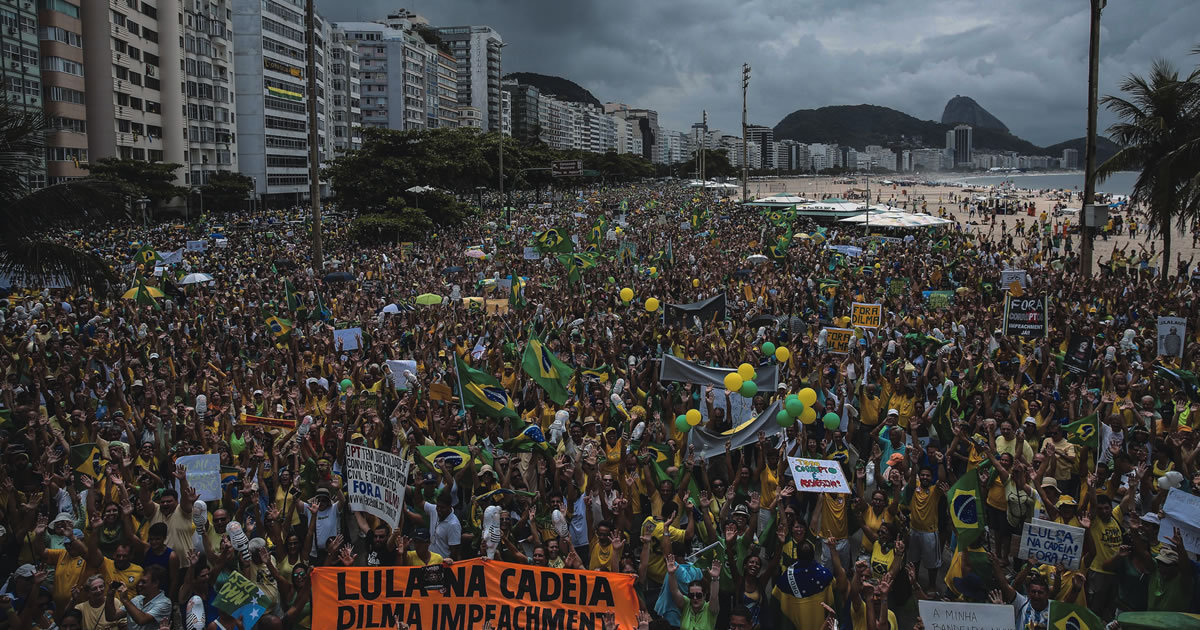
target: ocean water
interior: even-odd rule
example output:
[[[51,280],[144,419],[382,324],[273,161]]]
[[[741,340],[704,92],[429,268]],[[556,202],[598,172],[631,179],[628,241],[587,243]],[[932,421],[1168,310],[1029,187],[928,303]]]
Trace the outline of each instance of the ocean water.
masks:
[[[1045,174],[1016,174],[996,176],[965,176],[952,180],[973,185],[997,185],[1010,182],[1018,188],[1035,189],[1069,189],[1082,191],[1084,186],[1084,172],[1076,172]],[[1096,188],[1098,192],[1123,195],[1130,194],[1139,173],[1131,172],[1118,172],[1103,182],[1098,182]]]

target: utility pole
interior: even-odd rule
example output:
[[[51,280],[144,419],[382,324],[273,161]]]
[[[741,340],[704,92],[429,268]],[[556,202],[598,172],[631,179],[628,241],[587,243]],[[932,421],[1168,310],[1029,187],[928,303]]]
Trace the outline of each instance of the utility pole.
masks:
[[[751,68],[748,63],[743,63],[742,75],[743,107],[742,115],[743,163],[743,202],[748,201],[748,152],[747,123],[747,94],[750,78]]]
[[[323,269],[322,225],[319,172],[319,153],[318,114],[316,68],[316,28],[314,0],[306,0],[306,59],[308,115],[309,166],[313,268],[319,271]]]
[[[1106,0],[1090,0],[1091,9],[1089,51],[1088,104],[1087,131],[1085,147],[1085,186],[1080,215],[1081,223],[1080,271],[1085,276],[1091,276],[1093,263],[1093,251],[1094,227],[1087,224],[1087,208],[1094,203],[1095,184],[1098,93],[1098,75],[1101,13],[1106,5]]]
[[[700,177],[702,184],[702,195],[706,195],[706,156],[707,134],[708,130],[707,123],[707,111],[702,109],[702,134],[700,160]]]

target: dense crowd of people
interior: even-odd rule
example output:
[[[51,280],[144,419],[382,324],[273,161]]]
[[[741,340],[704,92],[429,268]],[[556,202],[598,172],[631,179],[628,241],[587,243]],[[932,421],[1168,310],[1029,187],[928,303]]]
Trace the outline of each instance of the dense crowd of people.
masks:
[[[1167,513],[1168,495],[1200,493],[1196,364],[1200,349],[1191,278],[1143,273],[1078,274],[1078,235],[1051,228],[1047,216],[1027,218],[1019,232],[986,224],[867,237],[862,230],[709,198],[681,186],[661,184],[601,189],[454,227],[415,243],[359,244],[341,219],[325,224],[325,267],[314,268],[302,215],[283,212],[192,224],[94,226],[61,236],[66,244],[102,256],[128,284],[109,296],[68,288],[14,287],[0,303],[0,577],[0,628],[244,628],[213,600],[235,571],[259,587],[265,612],[255,628],[311,628],[313,569],[322,566],[432,566],[481,556],[518,563],[635,575],[643,628],[817,628],[836,623],[859,630],[920,627],[917,601],[937,600],[1011,605],[1017,630],[1048,630],[1052,600],[1090,607],[1104,623],[1132,611],[1197,613],[1195,526]],[[390,451],[414,462],[398,526],[348,505],[345,452],[352,444]],[[778,388],[747,392],[659,378],[666,354],[702,367],[778,369]],[[1084,530],[1079,563],[1043,563],[1018,543],[1034,519]],[[788,457],[838,462],[850,493],[798,491]],[[1014,293],[1045,299],[1044,334],[1005,335],[1005,300]],[[562,392],[550,392],[522,362],[532,340],[571,369]],[[202,500],[180,458],[219,455],[222,495]],[[504,392],[495,408],[462,392],[463,366],[495,378]],[[724,317],[664,317],[667,308],[724,295]],[[782,411],[747,439],[741,429],[774,405],[801,399],[804,415]],[[1165,355],[1156,325],[1161,315],[1187,320]],[[878,327],[853,326],[854,302],[882,305]],[[727,440],[719,453],[696,449],[697,432]],[[484,512],[499,506],[498,541],[485,534]],[[976,483],[980,504],[962,512],[956,497]],[[557,248],[543,238],[552,228],[577,240]],[[1005,270],[1027,272],[1017,285],[1000,283]],[[843,346],[826,329],[852,330]],[[334,329],[360,328],[352,344]],[[182,284],[194,272],[213,280]]]

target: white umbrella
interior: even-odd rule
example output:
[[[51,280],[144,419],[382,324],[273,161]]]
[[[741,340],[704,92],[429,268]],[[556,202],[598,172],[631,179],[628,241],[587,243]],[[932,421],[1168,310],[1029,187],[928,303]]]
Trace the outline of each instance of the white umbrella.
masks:
[[[755,254],[748,256],[747,261],[757,264],[766,263],[768,259],[765,255],[759,254]]]
[[[481,250],[477,249],[468,249],[465,253],[466,257],[477,258],[483,258],[487,255]]]
[[[423,186],[417,185],[405,190],[408,192],[416,194],[420,194],[436,190],[434,187],[428,186]]]
[[[199,284],[213,281],[212,276],[204,273],[193,273],[185,276],[180,282],[181,285]]]
[[[395,314],[400,312],[399,308],[396,304],[392,303],[385,306],[382,310],[383,313]]]

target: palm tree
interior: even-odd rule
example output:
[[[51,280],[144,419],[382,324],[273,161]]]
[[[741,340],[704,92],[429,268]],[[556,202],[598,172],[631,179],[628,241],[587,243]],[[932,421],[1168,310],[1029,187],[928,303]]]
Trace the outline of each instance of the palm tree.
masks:
[[[1121,83],[1121,89],[1128,97],[1106,96],[1100,101],[1121,120],[1108,128],[1109,136],[1124,148],[1099,166],[1096,178],[1101,182],[1117,171],[1140,171],[1130,198],[1131,203],[1143,204],[1149,208],[1151,233],[1157,233],[1163,240],[1163,261],[1160,282],[1166,285],[1171,261],[1172,223],[1183,231],[1200,215],[1200,178],[1191,178],[1186,154],[1189,145],[1197,139],[1200,99],[1200,69],[1181,79],[1174,65],[1164,60],[1155,60],[1147,77],[1130,75]],[[1194,162],[1189,168],[1195,172]]]
[[[31,188],[28,174],[41,168],[41,158],[44,154],[45,120],[41,114],[17,109],[0,102],[0,227],[0,271],[28,286],[37,287],[60,283],[90,288],[102,294],[112,288],[117,279],[106,262],[98,255],[72,247],[66,242],[67,228],[84,226],[88,223],[124,217],[128,214],[111,184],[87,179],[58,184],[35,190]]]

